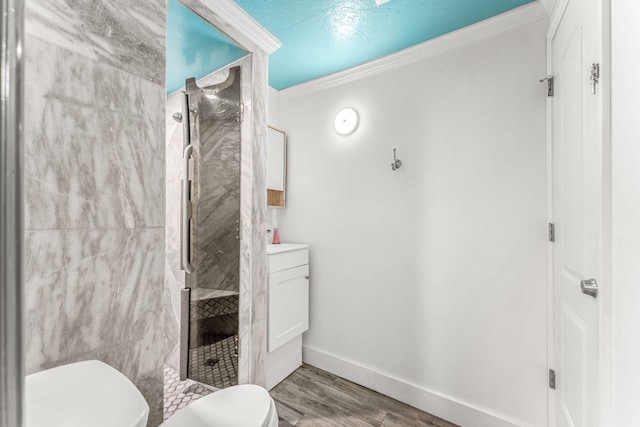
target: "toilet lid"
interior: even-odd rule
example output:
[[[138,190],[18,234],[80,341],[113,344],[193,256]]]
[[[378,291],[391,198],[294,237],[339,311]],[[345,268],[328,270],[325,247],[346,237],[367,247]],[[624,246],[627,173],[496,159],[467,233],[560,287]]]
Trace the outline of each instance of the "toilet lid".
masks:
[[[273,405],[272,400],[268,393],[264,388],[254,385],[247,384],[230,387],[211,394],[191,403],[186,407],[178,411],[164,423],[161,427],[266,427],[269,423]]]

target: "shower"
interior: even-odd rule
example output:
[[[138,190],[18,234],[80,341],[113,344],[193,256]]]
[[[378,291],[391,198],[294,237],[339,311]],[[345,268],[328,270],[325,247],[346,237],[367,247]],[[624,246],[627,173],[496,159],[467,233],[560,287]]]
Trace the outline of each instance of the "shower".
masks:
[[[228,68],[228,77],[222,83],[199,87],[194,78],[187,79],[183,96],[182,124],[185,151],[183,176],[181,260],[186,276],[186,286],[181,292],[181,319],[180,368],[181,378],[188,378],[220,388],[237,384],[238,362],[239,248],[240,198],[240,125],[242,106],[240,92],[240,67]]]

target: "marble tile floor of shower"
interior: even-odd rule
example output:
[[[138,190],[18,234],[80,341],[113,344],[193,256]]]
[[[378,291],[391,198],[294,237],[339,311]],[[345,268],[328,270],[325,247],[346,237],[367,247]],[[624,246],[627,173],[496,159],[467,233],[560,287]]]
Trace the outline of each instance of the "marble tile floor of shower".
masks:
[[[191,380],[180,381],[179,372],[170,366],[165,364],[164,371],[164,420],[168,419],[176,411],[186,406],[191,402],[211,393],[216,390],[203,385]]]
[[[231,336],[221,339],[217,339],[212,342],[189,350],[190,380],[180,381],[178,372],[169,365],[165,365],[164,376],[164,416],[165,420],[177,410],[182,408],[192,401],[211,393],[217,389],[231,386],[237,383],[238,362],[236,355],[237,336]],[[207,385],[212,383],[214,386]]]
[[[457,427],[456,425],[424,412],[312,366],[305,364],[269,392],[276,403],[279,417],[279,427],[304,426],[333,427]],[[179,381],[177,372],[171,368],[166,368],[165,373],[165,419],[177,409],[185,406],[191,401],[210,393],[212,391],[188,380],[183,384]]]
[[[216,337],[204,343],[200,346],[189,349],[189,360],[190,378],[194,380],[205,384],[209,384],[217,388],[224,388],[237,384],[238,369],[237,346],[237,335],[232,335],[224,338]]]

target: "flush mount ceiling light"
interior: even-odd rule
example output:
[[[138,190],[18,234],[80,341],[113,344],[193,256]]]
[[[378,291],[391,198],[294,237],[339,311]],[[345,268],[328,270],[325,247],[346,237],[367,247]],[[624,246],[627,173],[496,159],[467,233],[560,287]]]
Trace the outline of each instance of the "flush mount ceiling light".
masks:
[[[354,132],[357,127],[359,122],[359,118],[357,113],[354,109],[350,108],[344,108],[337,113],[334,122],[334,127],[337,133],[341,135],[348,135]]]
[[[391,0],[375,0],[376,4],[379,6]]]

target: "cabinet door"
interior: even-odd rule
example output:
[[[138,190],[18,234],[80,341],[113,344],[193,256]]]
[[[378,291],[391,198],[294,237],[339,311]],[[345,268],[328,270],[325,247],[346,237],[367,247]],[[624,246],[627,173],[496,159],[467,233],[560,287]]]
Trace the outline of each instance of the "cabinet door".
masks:
[[[269,274],[268,309],[268,351],[271,352],[308,329],[309,323],[309,283],[308,279],[309,269],[308,265],[301,266],[278,272]]]

